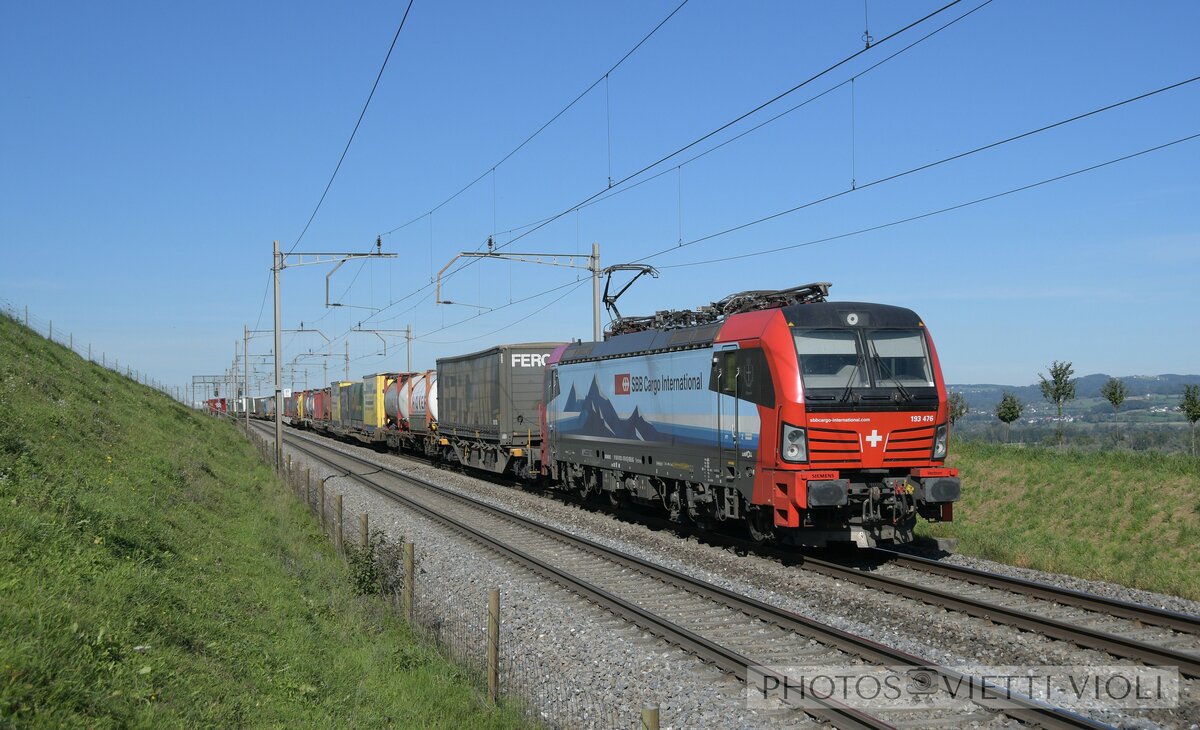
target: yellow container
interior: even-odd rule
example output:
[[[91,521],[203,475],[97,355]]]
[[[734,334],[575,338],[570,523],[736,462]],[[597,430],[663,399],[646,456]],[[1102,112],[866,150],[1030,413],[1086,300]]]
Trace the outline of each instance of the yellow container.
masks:
[[[364,430],[369,431],[385,428],[387,421],[385,409],[385,390],[398,379],[398,373],[383,373],[365,376],[363,380],[363,422]]]

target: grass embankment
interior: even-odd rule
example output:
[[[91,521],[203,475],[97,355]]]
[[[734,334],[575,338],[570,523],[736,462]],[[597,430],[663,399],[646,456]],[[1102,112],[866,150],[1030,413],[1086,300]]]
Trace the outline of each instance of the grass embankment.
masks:
[[[197,414],[155,392],[91,364],[0,316],[0,726],[354,726],[514,727],[521,723],[513,714],[482,709],[461,674],[432,651],[413,643],[405,628],[375,601],[352,594],[345,567],[308,517],[230,424]]]
[[[923,526],[926,535],[960,538],[960,552],[1015,565],[1097,579],[1200,600],[1200,568],[1195,559],[1200,540],[1200,461],[1187,456],[1122,452],[1078,452],[1041,448],[1018,449],[967,441],[953,444],[950,464],[959,468],[963,483],[963,501],[956,506],[954,523]]]

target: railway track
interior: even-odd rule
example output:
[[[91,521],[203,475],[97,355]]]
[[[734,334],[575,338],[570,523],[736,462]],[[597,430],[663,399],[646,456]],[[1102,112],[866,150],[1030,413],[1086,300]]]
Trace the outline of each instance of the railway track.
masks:
[[[778,560],[786,565],[968,615],[1000,625],[1006,625],[1151,666],[1177,667],[1183,676],[1200,678],[1200,616],[1192,615],[933,560],[877,547],[848,559],[834,559],[755,544],[747,540],[723,535],[710,535],[710,542]],[[669,529],[672,523],[661,518],[642,518],[642,522]]]
[[[977,678],[931,664],[917,657],[657,565],[352,454],[331,447],[317,439],[288,432],[284,444],[333,469],[344,472],[372,490],[394,500],[590,600],[650,632],[743,679],[752,674],[796,686],[796,680],[767,667],[794,665],[841,667],[862,664],[911,667],[935,673],[940,681],[971,688],[972,701],[964,701],[953,709],[888,712],[881,718],[827,699],[803,712],[839,727],[1011,726],[1012,720],[1053,728],[1106,727],[1074,712],[1019,696],[1002,703],[990,698],[1001,696],[1001,691]],[[274,435],[260,427],[259,431],[270,439]]]
[[[881,558],[888,574],[881,573],[877,566],[865,567],[805,556],[802,566],[807,569],[883,591],[1065,641],[1153,666],[1176,666],[1185,676],[1200,677],[1200,617],[932,560],[887,550],[874,550],[873,555]]]

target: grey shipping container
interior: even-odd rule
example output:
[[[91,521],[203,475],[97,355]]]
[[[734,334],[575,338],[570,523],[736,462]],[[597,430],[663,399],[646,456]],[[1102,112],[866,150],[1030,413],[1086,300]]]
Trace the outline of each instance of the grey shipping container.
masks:
[[[563,343],[528,343],[497,346],[477,353],[437,360],[438,375],[439,429],[442,433],[470,437],[502,444],[531,445],[539,442],[539,405],[542,401],[545,364],[550,354]]]
[[[349,428],[362,430],[364,425],[363,420],[363,383],[360,381],[356,381],[349,386]]]
[[[362,385],[360,381],[355,382],[343,382],[338,384],[337,395],[339,402],[337,426],[344,430],[348,430],[355,427],[362,427]],[[354,420],[357,414],[357,422]]]

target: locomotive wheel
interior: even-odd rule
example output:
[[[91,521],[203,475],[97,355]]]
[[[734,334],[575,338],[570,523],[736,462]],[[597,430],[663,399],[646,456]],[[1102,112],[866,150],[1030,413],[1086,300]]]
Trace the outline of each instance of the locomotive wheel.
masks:
[[[751,540],[758,545],[764,545],[774,540],[774,532],[773,525],[765,524],[770,515],[762,510],[753,510],[747,517],[745,523]]]

